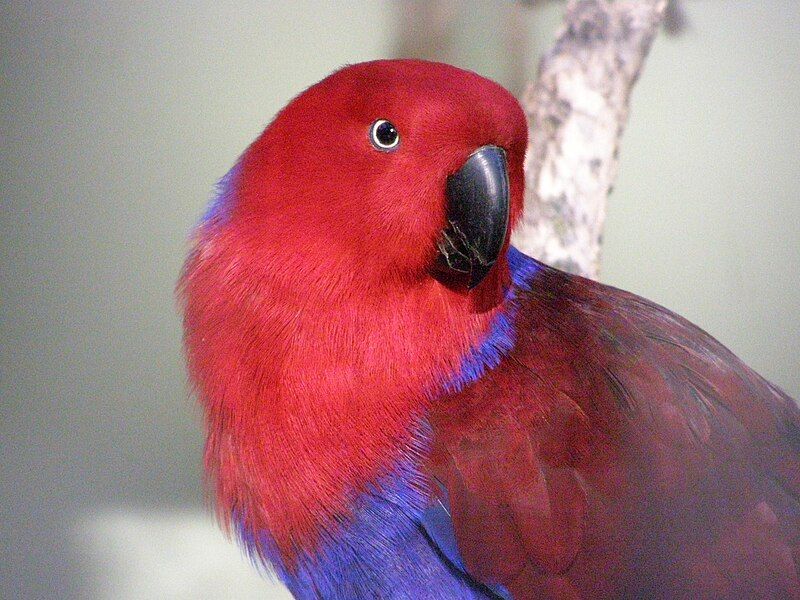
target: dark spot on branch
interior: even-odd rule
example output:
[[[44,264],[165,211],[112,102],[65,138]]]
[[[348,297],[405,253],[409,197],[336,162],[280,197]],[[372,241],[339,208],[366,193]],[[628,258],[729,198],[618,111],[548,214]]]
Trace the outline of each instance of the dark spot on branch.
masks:
[[[586,46],[596,45],[606,40],[608,36],[609,24],[609,17],[607,13],[597,6],[596,2],[590,1],[582,1],[575,9],[575,17],[570,22],[567,33],[567,37],[581,45]]]
[[[663,24],[665,32],[670,35],[675,36],[679,35],[685,32],[688,27],[688,18],[686,14],[685,9],[681,0],[670,0],[668,3],[664,13]]]

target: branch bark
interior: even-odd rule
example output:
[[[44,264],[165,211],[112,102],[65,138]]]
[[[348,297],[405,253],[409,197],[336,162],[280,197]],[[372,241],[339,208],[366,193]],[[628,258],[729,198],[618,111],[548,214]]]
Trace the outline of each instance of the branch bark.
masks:
[[[541,59],[537,81],[528,86],[521,101],[527,112],[531,129],[526,164],[526,188],[525,213],[512,241],[520,250],[560,269],[593,278],[598,277],[606,203],[618,170],[618,147],[628,116],[630,95],[664,15],[667,0],[569,0],[564,23],[553,49]]]

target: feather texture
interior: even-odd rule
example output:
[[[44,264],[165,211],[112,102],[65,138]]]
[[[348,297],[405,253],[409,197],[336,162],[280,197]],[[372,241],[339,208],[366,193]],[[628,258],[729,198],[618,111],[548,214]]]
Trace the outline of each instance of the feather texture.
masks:
[[[664,309],[635,296],[543,266],[506,246],[485,279],[471,292],[442,285],[432,275],[438,236],[446,226],[446,182],[480,146],[500,146],[507,158],[511,226],[518,221],[522,205],[527,123],[515,98],[496,84],[451,66],[415,61],[379,61],[343,68],[293,100],[236,163],[200,225],[180,283],[189,371],[204,408],[207,428],[206,467],[215,487],[221,521],[231,525],[256,561],[269,563],[298,598],[491,599],[630,597],[798,597],[797,563],[800,534],[800,416],[794,403],[700,329]],[[401,138],[395,152],[376,151],[368,136],[375,119],[391,119]]]
[[[665,309],[633,295],[539,265],[535,276],[517,298],[516,343],[498,367],[433,406],[430,421],[434,432],[429,471],[445,487],[459,552],[467,571],[481,581],[503,585],[516,598],[553,597],[797,597],[799,587],[796,565],[800,529],[798,429],[800,414],[793,401],[756,374],[708,334]]]

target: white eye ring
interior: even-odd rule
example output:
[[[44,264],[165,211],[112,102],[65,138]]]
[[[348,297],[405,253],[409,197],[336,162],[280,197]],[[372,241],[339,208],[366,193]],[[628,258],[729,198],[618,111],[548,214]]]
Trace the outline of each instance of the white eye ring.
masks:
[[[370,141],[375,148],[382,151],[390,151],[398,146],[400,139],[399,133],[392,123],[385,119],[379,119],[374,122],[370,128]]]

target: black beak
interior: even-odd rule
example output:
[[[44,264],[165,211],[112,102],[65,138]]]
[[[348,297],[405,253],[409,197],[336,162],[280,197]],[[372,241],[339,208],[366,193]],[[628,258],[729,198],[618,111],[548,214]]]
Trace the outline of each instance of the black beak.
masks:
[[[447,218],[448,224],[442,232],[437,244],[439,252],[434,272],[437,279],[449,285],[465,285],[469,289],[476,287],[487,275],[497,259],[506,239],[509,220],[509,185],[505,151],[500,147],[489,145],[480,148],[471,155],[460,169],[448,178],[446,188],[448,200]]]

